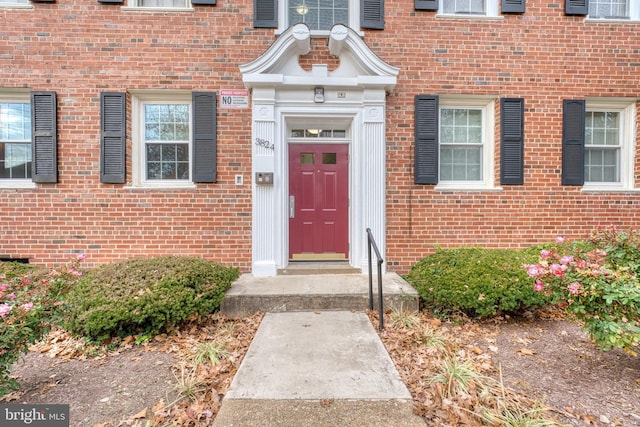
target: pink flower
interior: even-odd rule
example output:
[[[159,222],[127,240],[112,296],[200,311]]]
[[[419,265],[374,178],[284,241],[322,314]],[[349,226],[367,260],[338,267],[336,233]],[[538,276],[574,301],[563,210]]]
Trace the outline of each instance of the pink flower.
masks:
[[[560,259],[560,263],[563,265],[566,265],[571,263],[574,261],[574,257],[572,256],[564,256]]]
[[[11,300],[15,300],[17,298],[15,294],[13,293],[11,294],[10,294],[6,297],[9,298]]]
[[[545,249],[541,250],[540,254],[542,258],[548,258],[550,256],[551,252],[548,250]]]
[[[62,305],[62,302],[61,301],[57,301],[53,303],[54,306],[58,306]]]
[[[568,287],[569,292],[574,295],[578,295],[580,293],[581,285],[579,282],[575,282],[571,284]]]
[[[556,237],[555,242],[558,243],[562,243],[566,241],[566,238],[561,236],[557,236],[559,237]]]
[[[556,263],[553,263],[549,268],[550,273],[554,274],[557,276],[564,276],[564,271],[568,268],[564,265],[561,265]]]
[[[33,309],[34,307],[33,303],[29,302],[31,303],[26,303],[21,305],[20,308],[26,311],[29,311]]]
[[[72,275],[76,277],[78,277],[82,276],[82,273],[74,269],[70,269],[69,272]]]
[[[6,291],[8,287],[8,285],[7,284],[3,284],[1,285],[0,286],[0,291]]]
[[[85,260],[87,257],[88,256],[84,253],[82,253],[77,255],[77,260]]]
[[[538,265],[532,264],[530,265],[524,265],[527,269],[527,274],[531,277],[533,278],[538,277],[544,274],[544,270],[539,267]]]
[[[538,280],[536,282],[534,286],[534,290],[537,291],[542,291],[544,289],[544,285],[543,282]]]
[[[9,305],[5,303],[4,304],[0,304],[0,317],[4,317],[6,315],[12,310],[12,306]]]
[[[23,284],[26,285],[30,283],[30,280],[28,278],[24,278],[22,281]]]

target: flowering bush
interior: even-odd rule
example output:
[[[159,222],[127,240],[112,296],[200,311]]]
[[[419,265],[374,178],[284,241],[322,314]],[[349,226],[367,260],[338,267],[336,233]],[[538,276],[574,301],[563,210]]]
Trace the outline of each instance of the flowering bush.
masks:
[[[584,323],[584,327],[599,348],[605,350],[621,348],[635,356],[640,338],[640,282],[638,278],[640,271],[640,236],[635,232],[622,232],[613,229],[597,233],[587,242],[565,242],[564,238],[556,238],[556,245],[540,251],[539,263],[525,265],[528,274],[534,281],[533,289],[551,297],[552,302],[564,307],[580,321]]]
[[[29,345],[43,337],[57,320],[62,308],[62,299],[66,293],[82,274],[78,269],[79,263],[87,257],[83,254],[79,254],[73,261],[57,270],[52,270],[45,274],[36,269],[29,269],[25,266],[8,265],[0,271],[0,397],[18,386],[17,381],[9,376],[12,365],[19,359],[20,355],[27,352]]]

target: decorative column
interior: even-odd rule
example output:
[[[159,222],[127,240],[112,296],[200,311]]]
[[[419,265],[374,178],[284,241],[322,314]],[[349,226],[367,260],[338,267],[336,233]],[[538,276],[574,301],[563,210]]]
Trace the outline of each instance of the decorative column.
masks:
[[[385,90],[370,90],[365,92],[363,115],[362,131],[360,136],[359,159],[361,174],[361,189],[360,196],[362,221],[361,225],[362,229],[356,231],[357,239],[353,241],[361,242],[362,248],[361,254],[362,258],[361,268],[366,272],[368,260],[366,228],[370,228],[382,257],[385,257],[386,249],[385,230],[386,224],[385,211],[386,213],[385,194],[386,182],[385,178],[386,170],[385,107]],[[373,251],[371,257],[375,257]],[[383,272],[386,264],[383,264]]]
[[[275,89],[254,89],[253,93],[252,168],[252,186],[253,194],[252,217],[252,272],[254,276],[274,276],[277,272],[275,256],[276,252],[275,247],[276,240],[274,222],[276,218],[275,206],[276,200],[276,181],[283,178],[275,175],[275,149],[282,149],[276,141],[275,124]],[[273,183],[256,183],[256,177],[258,173],[264,174],[269,172],[273,177]]]

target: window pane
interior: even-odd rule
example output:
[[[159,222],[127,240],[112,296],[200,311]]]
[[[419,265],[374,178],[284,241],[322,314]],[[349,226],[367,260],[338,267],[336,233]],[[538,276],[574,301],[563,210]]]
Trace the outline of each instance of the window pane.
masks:
[[[482,179],[483,114],[481,109],[445,108],[440,111],[440,179],[444,181],[478,181]]]
[[[585,143],[587,145],[596,145],[618,146],[621,144],[620,139],[620,114],[617,112],[586,112]]]
[[[7,4],[15,3],[22,4],[28,4],[28,0],[0,0],[0,3]]]
[[[289,0],[288,7],[288,21],[289,26],[298,23],[305,23],[312,30],[328,30],[335,24],[340,23],[348,25],[348,6],[349,0]]]
[[[148,141],[187,141],[189,138],[189,110],[188,105],[182,104],[145,104],[145,139]]]
[[[166,180],[189,179],[188,144],[147,144],[147,173],[146,175],[148,180]]]
[[[589,16],[593,18],[629,18],[628,0],[590,0],[589,5]]]
[[[303,164],[315,164],[314,153],[301,153],[300,158],[300,163]]]
[[[444,13],[456,13],[479,14],[484,14],[485,10],[485,4],[484,0],[443,0]]]
[[[31,141],[31,108],[29,103],[0,103],[0,141]]]
[[[590,182],[620,182],[618,163],[619,163],[619,149],[607,149],[585,148],[585,181]]]
[[[176,178],[176,164],[174,163],[165,163],[163,162],[161,166],[162,172],[162,178],[160,179],[167,180],[175,180]]]
[[[188,144],[177,144],[176,151],[176,159],[181,162],[188,162],[189,158],[189,148]]]
[[[0,143],[0,178],[9,179],[27,179],[31,177],[32,153],[30,144],[18,144]]]
[[[176,160],[176,146],[172,144],[162,145],[162,161],[165,162],[175,162]]]
[[[482,151],[480,147],[445,147],[441,147],[440,168],[440,179],[445,181],[449,180],[456,181],[476,181],[481,180],[482,167],[481,164]]]
[[[159,7],[176,8],[180,7],[182,8],[186,7],[186,0],[139,0],[139,6],[144,7]]]
[[[0,178],[7,179],[26,179],[31,178],[32,157],[31,136],[31,110],[30,103],[15,102],[11,103],[5,102],[0,104]]]
[[[337,158],[336,153],[323,153],[322,156],[322,164],[336,164],[337,162]]]

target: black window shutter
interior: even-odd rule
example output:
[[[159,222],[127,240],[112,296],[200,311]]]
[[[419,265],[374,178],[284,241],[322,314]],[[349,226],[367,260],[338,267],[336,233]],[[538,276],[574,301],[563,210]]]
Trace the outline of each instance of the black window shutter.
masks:
[[[438,9],[438,0],[415,0],[414,6],[415,10],[433,10],[437,11]]]
[[[98,0],[99,3],[103,3],[118,4],[124,3],[124,0]]]
[[[384,0],[361,0],[361,27],[367,29],[384,29]]]
[[[32,119],[32,181],[39,183],[57,183],[57,118],[56,113],[57,105],[55,92],[31,92]]]
[[[502,0],[502,13],[525,13],[525,0]]]
[[[500,179],[502,185],[524,185],[524,180],[523,160],[524,152],[524,99],[520,98],[503,98],[501,101],[501,168]]]
[[[193,182],[212,183],[216,182],[217,177],[216,156],[216,92],[195,92],[192,94],[193,116]]]
[[[216,5],[216,0],[191,0],[191,4],[194,5]]]
[[[588,15],[588,0],[565,0],[565,13],[568,15]]]
[[[439,97],[436,95],[417,95],[415,98],[415,110],[414,125],[415,129],[414,180],[416,184],[438,184],[438,166],[439,148],[438,133],[439,111]]]
[[[563,122],[562,145],[562,185],[584,185],[584,156],[585,134],[585,100],[563,100]]]
[[[100,94],[101,120],[101,136],[100,181],[103,183],[125,183],[125,168],[126,160],[125,156],[126,120],[126,93],[105,92]]]
[[[254,0],[254,28],[277,28],[278,26],[277,18],[278,12],[278,0]]]

